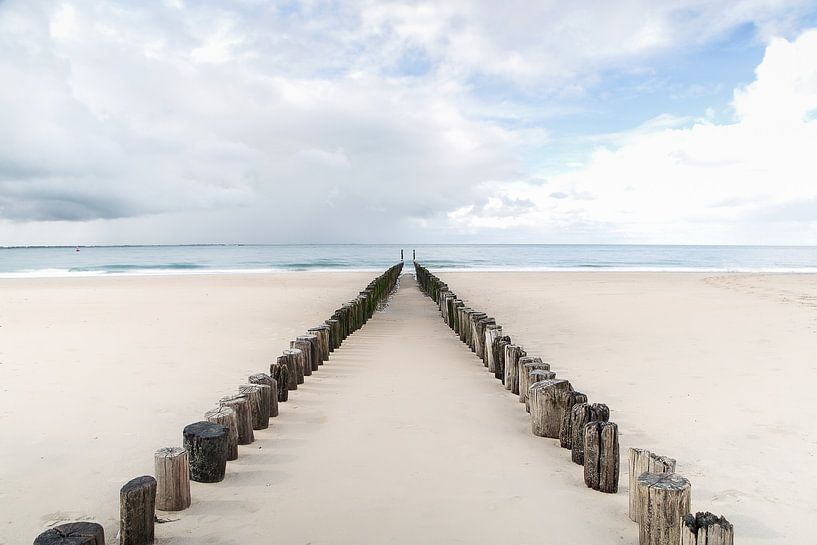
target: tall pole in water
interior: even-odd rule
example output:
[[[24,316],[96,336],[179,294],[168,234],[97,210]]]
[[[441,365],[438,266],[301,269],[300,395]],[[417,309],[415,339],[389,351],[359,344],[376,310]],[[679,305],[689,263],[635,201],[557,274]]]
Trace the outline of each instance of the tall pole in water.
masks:
[[[403,249],[401,249],[400,252],[400,258],[402,262],[404,259],[403,253]]]
[[[416,251],[417,250],[413,249],[413,261],[416,261]]]

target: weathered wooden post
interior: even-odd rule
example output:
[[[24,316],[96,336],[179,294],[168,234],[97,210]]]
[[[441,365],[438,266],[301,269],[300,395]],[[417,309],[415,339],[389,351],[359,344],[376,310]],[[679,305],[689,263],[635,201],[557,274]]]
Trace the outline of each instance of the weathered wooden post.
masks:
[[[694,515],[690,514],[685,515],[682,522],[680,545],[733,545],[734,541],[734,532],[733,525],[727,521],[723,516],[719,517],[709,512],[699,512]]]
[[[346,337],[345,331],[346,324],[345,319],[345,315],[342,308],[337,310],[333,313],[332,318],[333,320],[337,321],[337,337],[335,347],[337,348],[341,346],[343,341]]]
[[[478,347],[478,341],[479,333],[477,327],[478,321],[487,317],[487,314],[483,312],[475,312],[470,315],[470,330],[468,333],[468,345],[472,352],[476,354]]]
[[[441,316],[444,322],[447,323],[448,319],[447,315],[448,311],[448,300],[453,299],[454,295],[453,292],[447,290],[442,292],[440,296],[440,302],[438,306]]]
[[[511,339],[509,336],[501,335],[494,340],[494,345],[493,349],[494,353],[495,371],[495,378],[501,381],[504,386],[505,382],[505,350],[507,346],[511,344]]]
[[[688,480],[677,474],[660,474],[644,473],[637,480],[640,501],[639,530],[639,545],[671,545],[680,544],[681,534],[681,522],[684,516],[690,512],[690,493],[691,487]]]
[[[325,322],[329,327],[329,351],[333,352],[340,346],[339,335],[339,320],[332,318],[325,321]]]
[[[468,346],[470,342],[471,330],[471,316],[479,311],[468,306],[462,314],[461,334],[460,334],[462,342]]]
[[[142,476],[133,479],[124,485],[120,491],[120,545],[145,545],[154,543],[154,526],[156,491],[157,484],[155,478],[151,476]]]
[[[308,329],[308,333],[316,336],[318,340],[319,352],[319,366],[329,359],[329,341],[328,326],[324,325],[313,327]]]
[[[571,444],[571,458],[573,462],[580,465],[584,465],[585,455],[585,427],[589,422],[609,420],[609,409],[606,404],[588,403],[575,404],[571,409],[570,426],[572,431]]]
[[[531,372],[535,370],[540,370],[549,371],[550,365],[546,363],[542,362],[541,358],[536,356],[523,356],[517,359],[517,364],[519,376],[518,380],[519,382],[519,402],[524,404],[527,397],[527,390],[532,383],[541,380],[545,378],[531,381]],[[555,378],[555,376],[547,378]]]
[[[189,507],[191,503],[188,454],[185,449],[177,447],[168,447],[157,450],[154,456],[155,466],[155,476],[157,484],[156,497],[156,509],[164,511],[180,511]]]
[[[248,382],[251,384],[265,385],[270,388],[263,391],[267,394],[267,402],[269,409],[269,417],[278,417],[278,395],[277,382],[269,375],[265,373],[259,373],[248,376]]]
[[[317,371],[323,364],[322,355],[322,351],[319,337],[314,334],[307,334],[309,335],[299,336],[298,339],[308,340],[311,347],[311,364],[313,372]]]
[[[469,348],[472,352],[476,353],[477,349],[477,338],[478,334],[477,327],[477,322],[482,319],[488,316],[485,312],[477,311],[470,314],[470,331],[467,332],[467,343]]]
[[[459,328],[458,335],[462,343],[466,343],[466,331],[470,329],[470,326],[468,322],[467,317],[470,312],[475,312],[470,307],[464,306],[459,308]]]
[[[477,311],[469,307],[463,313],[463,321],[461,335],[461,339],[468,347],[469,343],[469,338],[471,334],[471,315],[479,311]]]
[[[302,354],[303,376],[311,376],[312,372],[316,365],[313,365],[312,358],[312,353],[313,347],[310,338],[302,338],[306,336],[300,336],[290,342],[290,349],[296,349],[300,350]],[[302,383],[299,376],[299,384]]]
[[[248,384],[237,387],[239,394],[246,396],[249,403],[252,421],[252,426],[253,430],[260,430],[269,428],[269,393],[270,387],[265,384]]]
[[[487,363],[485,339],[485,331],[488,326],[495,324],[495,319],[492,317],[483,317],[476,321],[476,335],[474,340],[477,356],[482,360],[483,365],[487,367]]]
[[[573,440],[573,435],[571,421],[571,411],[574,406],[578,404],[587,402],[587,396],[583,393],[571,390],[563,393],[563,397],[562,401],[564,412],[560,434],[560,447],[572,450]]]
[[[288,393],[291,380],[287,363],[287,357],[282,355],[277,357],[276,363],[270,365],[270,374],[275,380],[277,387],[277,399],[279,403],[288,401]],[[297,388],[297,380],[296,378],[291,382],[295,382],[294,387]]]
[[[214,483],[222,481],[225,477],[228,448],[228,429],[224,426],[205,421],[201,421],[186,426],[183,431],[183,445],[189,456],[190,479],[197,482],[206,483]]]
[[[562,419],[563,405],[563,392],[573,390],[568,380],[560,379],[550,379],[535,383],[529,388],[531,424],[532,432],[536,436],[552,438],[559,438]]]
[[[583,438],[584,448],[584,479],[587,487],[607,493],[614,493],[618,492],[619,468],[619,446],[617,425],[612,422],[602,421],[593,421],[585,425]]]
[[[444,318],[445,322],[449,327],[453,327],[453,312],[456,307],[455,307],[454,303],[457,299],[457,295],[454,293],[449,291],[447,294],[446,299],[444,303]]]
[[[453,331],[458,334],[459,320],[459,310],[465,306],[465,302],[459,298],[454,298],[451,303],[451,307],[450,326]]]
[[[457,299],[458,303],[454,305],[452,319],[453,327],[452,329],[458,338],[460,334],[460,329],[462,309],[466,306],[462,300],[458,300]]]
[[[221,406],[217,408],[206,412],[204,416],[207,421],[212,423],[221,425],[228,429],[228,449],[227,460],[229,461],[238,459],[238,428],[236,412],[230,406]]]
[[[105,545],[104,529],[100,524],[92,522],[72,522],[63,524],[50,528],[39,535],[33,542],[34,545]]]
[[[497,324],[487,324],[485,332],[485,343],[486,365],[490,373],[495,373],[494,343],[496,338],[502,335],[502,326]]]
[[[236,416],[238,439],[238,445],[244,445],[251,444],[254,440],[252,409],[248,397],[244,395],[239,394],[223,397],[219,403],[221,407],[228,407],[232,408]]]
[[[528,374],[529,378],[528,379],[527,393],[525,396],[525,404],[526,412],[530,413],[529,397],[530,393],[530,385],[540,381],[553,379],[557,378],[555,372],[543,369],[533,369]],[[522,379],[521,373],[518,379]],[[521,387],[520,389],[520,397],[521,395]]]
[[[451,327],[455,334],[459,336],[459,323],[460,309],[464,307],[465,303],[460,299],[455,299],[452,303]]]
[[[519,394],[519,371],[518,362],[519,358],[526,356],[526,353],[522,347],[517,345],[509,345],[505,347],[505,388],[515,394]]]
[[[302,363],[303,355],[300,349],[285,349],[282,354],[283,362],[280,356],[277,361],[287,366],[288,372],[288,383],[287,381],[288,390],[297,390],[298,385],[304,383],[303,372],[303,365]]]
[[[645,449],[633,448],[629,448],[629,518],[635,522],[639,522],[640,510],[640,499],[638,495],[639,489],[637,485],[638,477],[645,473],[650,473],[662,475],[675,473],[676,467],[676,460],[665,456],[659,456]]]

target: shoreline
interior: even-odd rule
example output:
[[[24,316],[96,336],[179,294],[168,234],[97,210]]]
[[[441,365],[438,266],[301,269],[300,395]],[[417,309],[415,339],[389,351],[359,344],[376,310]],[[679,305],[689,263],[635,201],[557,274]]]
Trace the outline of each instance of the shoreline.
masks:
[[[298,269],[163,269],[131,271],[77,271],[49,270],[0,273],[0,280],[34,280],[45,279],[149,277],[248,276],[288,274],[323,274],[338,273],[343,274],[372,273],[382,270],[377,267],[367,268],[320,268]],[[441,274],[521,274],[597,273],[638,274],[724,274],[747,275],[757,274],[776,275],[810,275],[817,274],[817,268],[762,269],[740,268],[708,268],[602,267],[587,266],[589,267],[512,268],[438,268],[432,269]],[[411,268],[411,262],[405,262],[407,267]]]

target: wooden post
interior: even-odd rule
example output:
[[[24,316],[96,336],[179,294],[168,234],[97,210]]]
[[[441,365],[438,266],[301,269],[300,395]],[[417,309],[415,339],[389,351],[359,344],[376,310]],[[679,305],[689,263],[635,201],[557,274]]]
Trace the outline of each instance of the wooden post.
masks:
[[[454,317],[454,331],[458,338],[459,337],[462,329],[463,311],[466,307],[465,303],[460,300],[463,304],[458,305],[456,309],[454,309],[455,314]]]
[[[312,334],[302,335],[296,338],[299,340],[306,340],[310,343],[311,351],[310,353],[311,357],[311,368],[313,372],[318,370],[319,366],[323,365],[321,343],[318,335]]]
[[[462,342],[468,345],[471,332],[471,323],[470,316],[477,311],[469,307],[467,307],[462,314],[463,319],[462,322],[460,335]]]
[[[465,306],[459,308],[459,328],[458,335],[461,341],[465,343],[466,341],[466,331],[470,329],[470,325],[467,319],[468,313],[473,312],[472,308]]]
[[[645,449],[633,448],[629,448],[629,516],[632,521],[639,522],[640,510],[640,499],[638,495],[639,489],[637,485],[637,481],[639,476],[645,473],[650,473],[662,475],[675,473],[676,467],[676,460],[668,457],[656,455]]]
[[[563,398],[562,400],[564,412],[560,434],[560,447],[572,450],[573,441],[573,437],[571,421],[571,411],[574,406],[578,404],[587,402],[587,396],[581,392],[573,391],[563,392]]]
[[[617,425],[611,422],[603,421],[588,422],[584,428],[583,440],[584,446],[584,479],[587,487],[607,493],[614,493],[618,492],[619,468],[619,446]]]
[[[264,373],[258,373],[249,376],[247,381],[251,384],[267,385],[270,388],[264,390],[268,397],[269,417],[278,417],[278,396],[277,383],[271,376]]]
[[[323,362],[328,361],[329,357],[329,343],[328,326],[324,325],[313,327],[308,329],[308,333],[317,336],[319,348],[319,365],[323,365]]]
[[[441,293],[440,300],[438,307],[440,311],[440,315],[445,323],[448,323],[448,301],[453,299],[456,296],[451,292],[447,290],[445,292]]]
[[[724,517],[720,517],[708,512],[699,512],[694,515],[690,514],[685,515],[682,522],[680,545],[733,545],[734,541],[734,534],[733,525],[727,521]]]
[[[488,316],[486,313],[479,311],[471,314],[470,317],[470,326],[471,330],[468,333],[468,345],[471,351],[476,354],[477,352],[477,335],[478,337],[477,322],[480,320]]]
[[[456,308],[455,304],[454,304],[457,299],[457,295],[452,292],[448,292],[444,305],[445,305],[443,314],[445,323],[451,328],[453,328],[453,313]]]
[[[483,312],[475,312],[470,315],[471,323],[471,330],[468,335],[468,345],[472,352],[478,355],[478,339],[480,334],[477,325],[480,320],[487,318],[487,314]]]
[[[156,491],[157,484],[155,478],[151,476],[142,476],[133,479],[124,485],[120,491],[120,545],[145,545],[154,543],[154,526]]]
[[[496,338],[502,335],[502,326],[495,324],[487,324],[485,332],[485,344],[486,362],[489,373],[495,373],[496,369],[494,353],[494,343]]]
[[[459,309],[466,305],[460,298],[456,298],[451,301],[450,308],[449,325],[454,332],[457,333],[459,314]]]
[[[585,427],[588,423],[596,421],[601,421],[605,422],[609,420],[609,409],[605,404],[589,403],[584,402],[575,405],[571,407],[570,426],[572,431],[571,444],[571,458],[573,462],[580,465],[584,465],[585,455]]]
[[[494,341],[494,350],[495,372],[495,378],[501,381],[504,386],[505,383],[505,349],[511,342],[511,338],[508,336],[500,335]]]
[[[290,382],[295,382],[293,389],[297,388],[297,378],[290,379],[289,369],[287,365],[287,357],[283,355],[277,357],[276,363],[270,365],[270,374],[276,382],[277,388],[277,399],[279,403],[288,401],[288,394]]]
[[[466,304],[460,299],[455,299],[452,303],[452,308],[451,325],[452,329],[456,335],[459,335],[460,311]]]
[[[690,493],[691,487],[688,480],[676,474],[660,474],[644,473],[637,480],[640,501],[639,530],[639,545],[673,545],[680,544],[681,534],[681,522],[684,516],[690,512]]]
[[[559,438],[562,419],[563,403],[563,392],[573,390],[568,380],[561,379],[551,379],[535,383],[529,388],[532,432],[536,436],[552,438]]]
[[[288,390],[297,390],[297,385],[304,383],[303,372],[303,352],[299,349],[285,349],[283,352],[284,362],[288,369]],[[280,357],[278,361],[280,362]]]
[[[244,445],[251,444],[254,440],[252,410],[247,396],[239,394],[224,397],[220,401],[220,406],[225,407],[230,407],[235,411],[238,437],[238,445]]]
[[[304,377],[311,376],[314,367],[312,361],[312,344],[309,338],[301,338],[304,336],[300,336],[290,342],[290,349],[297,349],[301,351],[302,355],[302,362],[298,363],[302,366]],[[299,374],[299,379],[298,384],[303,383],[303,379],[301,379]]]
[[[72,522],[59,525],[51,528],[45,531],[35,538],[33,545],[105,545],[104,529],[100,524],[92,522]]]
[[[238,386],[238,393],[247,397],[249,404],[251,413],[253,430],[260,430],[269,428],[269,393],[270,387],[265,384],[247,384]]]
[[[544,380],[544,378],[532,381],[530,372],[534,370],[550,370],[550,364],[542,362],[541,357],[531,356],[523,356],[518,359],[517,365],[519,369],[519,403],[526,403],[528,390],[531,384],[540,380]],[[547,378],[555,378],[555,376]]]
[[[157,450],[154,455],[155,467],[155,475],[157,483],[156,500],[156,509],[164,511],[180,511],[190,507],[191,501],[189,475],[189,463],[188,454],[185,449],[177,447],[168,447]]]
[[[556,375],[555,372],[543,369],[534,369],[528,373],[528,384],[525,397],[525,404],[526,412],[530,414],[530,385],[545,380],[555,379]],[[522,378],[520,373],[520,382]],[[520,389],[520,397],[521,395],[521,387]]]
[[[472,327],[472,350],[480,360],[483,360],[483,348],[482,341],[484,341],[484,327],[486,321],[494,321],[494,319],[490,317],[485,313],[480,313],[473,318]]]
[[[186,426],[183,431],[183,444],[189,456],[190,479],[197,482],[206,483],[214,483],[222,481],[225,477],[228,446],[228,429],[224,426],[205,421],[201,421]]]
[[[328,319],[324,322],[329,326],[329,351],[334,352],[336,348],[340,347],[339,334],[339,321],[333,318],[332,319]]]
[[[518,362],[519,358],[526,356],[526,353],[521,346],[513,345],[509,345],[505,347],[505,388],[515,394],[519,394],[519,371]]]
[[[209,422],[224,426],[228,431],[228,449],[227,460],[229,461],[238,459],[238,428],[236,412],[230,406],[221,406],[216,409],[205,412],[205,419]]]

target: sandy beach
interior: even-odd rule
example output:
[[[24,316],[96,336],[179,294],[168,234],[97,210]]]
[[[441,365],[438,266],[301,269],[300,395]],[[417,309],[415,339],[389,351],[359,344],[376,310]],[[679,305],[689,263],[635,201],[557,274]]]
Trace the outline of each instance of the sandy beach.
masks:
[[[809,470],[817,456],[817,404],[812,402],[817,386],[817,276],[804,274],[590,273],[439,273],[458,295],[492,316],[531,354],[542,355],[559,377],[567,378],[592,401],[608,403],[621,432],[622,453],[631,445],[678,458],[678,472],[691,480],[693,509],[724,514],[735,526],[737,544],[811,543],[817,511],[813,490],[817,487],[817,472]]]
[[[113,544],[118,526],[118,490],[129,478],[153,472],[153,452],[159,447],[180,445],[182,426],[201,419],[222,395],[230,393],[252,373],[269,371],[269,365],[292,338],[330,315],[341,303],[351,299],[376,275],[372,272],[352,273],[313,273],[107,277],[17,280],[0,280],[0,429],[4,430],[0,455],[0,544],[30,543],[45,526],[61,520],[94,519],[105,525],[107,541]]]
[[[477,358],[455,339],[408,277],[388,307],[351,338],[281,408],[281,416],[229,465],[227,479],[215,485],[193,484],[193,506],[157,527],[157,544],[223,544],[542,543],[637,544],[637,527],[627,519],[626,475],[616,496],[585,489],[580,469],[554,441],[532,437],[524,408],[489,376]],[[641,446],[679,459],[678,470],[693,483],[693,508],[725,514],[735,525],[739,543],[807,543],[817,511],[812,495],[817,479],[808,469],[817,453],[816,406],[809,402],[817,385],[817,365],[809,358],[817,346],[817,276],[801,275],[594,272],[586,273],[440,273],[459,296],[493,315],[530,354],[541,355],[593,401],[607,403],[620,426],[622,447]],[[0,280],[0,421],[4,434],[0,460],[0,544],[26,543],[50,523],[87,518],[104,524],[109,543],[114,543],[118,522],[118,489],[129,477],[152,473],[153,450],[181,443],[180,431],[253,372],[263,371],[290,339],[355,295],[375,273],[292,273],[280,274]]]

